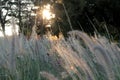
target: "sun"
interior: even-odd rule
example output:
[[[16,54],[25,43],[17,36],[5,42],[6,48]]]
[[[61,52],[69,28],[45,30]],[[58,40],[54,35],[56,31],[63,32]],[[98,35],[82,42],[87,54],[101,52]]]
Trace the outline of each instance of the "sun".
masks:
[[[49,10],[45,9],[44,9],[42,13],[43,15],[43,19],[45,19],[50,20],[51,18],[51,14]]]
[[[53,18],[55,18],[55,13],[54,15],[51,11],[51,5],[49,4],[45,5],[44,6],[42,12],[43,19],[49,20]]]

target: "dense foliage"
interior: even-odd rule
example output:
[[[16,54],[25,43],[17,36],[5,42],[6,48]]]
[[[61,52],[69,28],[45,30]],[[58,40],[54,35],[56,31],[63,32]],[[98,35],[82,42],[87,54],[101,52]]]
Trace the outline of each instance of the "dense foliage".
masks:
[[[59,34],[59,32],[63,32],[65,34],[69,31],[71,30],[71,25],[73,29],[81,30],[93,35],[95,33],[93,32],[99,33],[105,35],[109,33],[111,38],[119,40],[119,34],[120,30],[119,26],[120,26],[119,22],[120,20],[120,1],[118,0],[32,0],[31,1],[31,3],[28,3],[30,0],[15,0],[15,2],[14,2],[7,0],[0,0],[0,21],[3,31],[4,31],[5,24],[9,21],[6,20],[6,16],[13,16],[17,18],[19,20],[18,23],[21,32],[23,31],[25,35],[31,34],[32,27],[35,23],[35,16],[32,16],[29,14],[33,12],[38,14],[36,22],[37,30],[38,34],[42,34],[45,33],[44,29],[45,24],[43,24],[43,20],[41,19],[41,15],[39,15],[40,10],[43,5],[48,3],[52,5],[53,9],[53,11],[56,15],[56,17],[53,24],[52,23],[52,28],[53,34]],[[26,6],[31,5],[31,4],[35,6],[39,6],[39,9],[37,10],[33,10],[31,7],[31,10],[24,10],[25,8],[27,9],[28,7]],[[7,12],[4,16],[3,13],[3,9],[7,10]],[[15,9],[11,7],[15,4],[17,8]],[[42,26],[43,28],[41,29],[40,27]]]
[[[118,0],[113,1],[115,0],[70,0],[70,1],[65,0],[63,1],[66,7],[71,20],[71,22],[73,26],[74,29],[78,29],[82,30],[83,29],[84,31],[89,33],[92,34],[94,33],[95,29],[96,28],[98,32],[102,34],[106,34],[107,30],[106,32],[105,26],[107,26],[107,28],[110,34],[114,39],[118,39],[119,37],[120,27],[119,29],[120,23],[119,25],[120,17],[120,1]]]

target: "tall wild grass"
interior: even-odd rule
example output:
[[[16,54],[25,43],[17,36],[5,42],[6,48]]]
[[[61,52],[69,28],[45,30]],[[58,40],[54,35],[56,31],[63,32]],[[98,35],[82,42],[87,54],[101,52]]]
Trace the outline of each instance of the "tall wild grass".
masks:
[[[117,44],[118,43],[108,42],[110,41],[106,38],[102,36],[95,36],[97,37],[88,36],[86,33],[78,31],[72,31],[68,33],[70,35],[66,38],[60,35],[59,39],[55,36],[45,35],[37,40],[33,35],[28,41],[24,35],[20,34],[19,36],[14,34],[13,36],[8,37],[8,36],[0,38],[0,80],[119,80],[120,78],[120,57],[120,49]]]

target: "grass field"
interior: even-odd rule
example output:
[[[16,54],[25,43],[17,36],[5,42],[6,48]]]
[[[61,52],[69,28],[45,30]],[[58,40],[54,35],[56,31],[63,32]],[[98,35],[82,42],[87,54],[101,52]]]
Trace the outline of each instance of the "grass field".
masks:
[[[106,38],[102,36],[96,37],[89,36],[85,33],[78,31],[71,31],[70,33],[69,31],[69,36],[65,39],[62,35],[59,39],[54,36],[46,36],[46,35],[38,39],[34,38],[32,38],[28,40],[23,35],[17,36],[16,35],[9,37],[1,37],[0,40],[0,80],[120,80],[120,57],[120,48],[117,43],[109,42],[110,41]]]

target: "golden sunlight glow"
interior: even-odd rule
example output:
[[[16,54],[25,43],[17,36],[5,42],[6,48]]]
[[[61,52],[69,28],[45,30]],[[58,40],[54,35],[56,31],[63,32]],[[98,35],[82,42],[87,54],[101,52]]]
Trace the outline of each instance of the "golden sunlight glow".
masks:
[[[49,20],[53,18],[55,18],[55,14],[52,13],[50,9],[51,8],[50,4],[46,4],[48,5],[45,5],[42,12],[43,18],[44,19]]]
[[[57,38],[59,37],[50,35],[49,38],[51,41],[55,41],[59,39]]]
[[[57,0],[56,3],[62,3],[64,1],[62,0]]]
[[[51,18],[51,14],[49,10],[43,10],[43,19],[45,19],[50,20]]]

